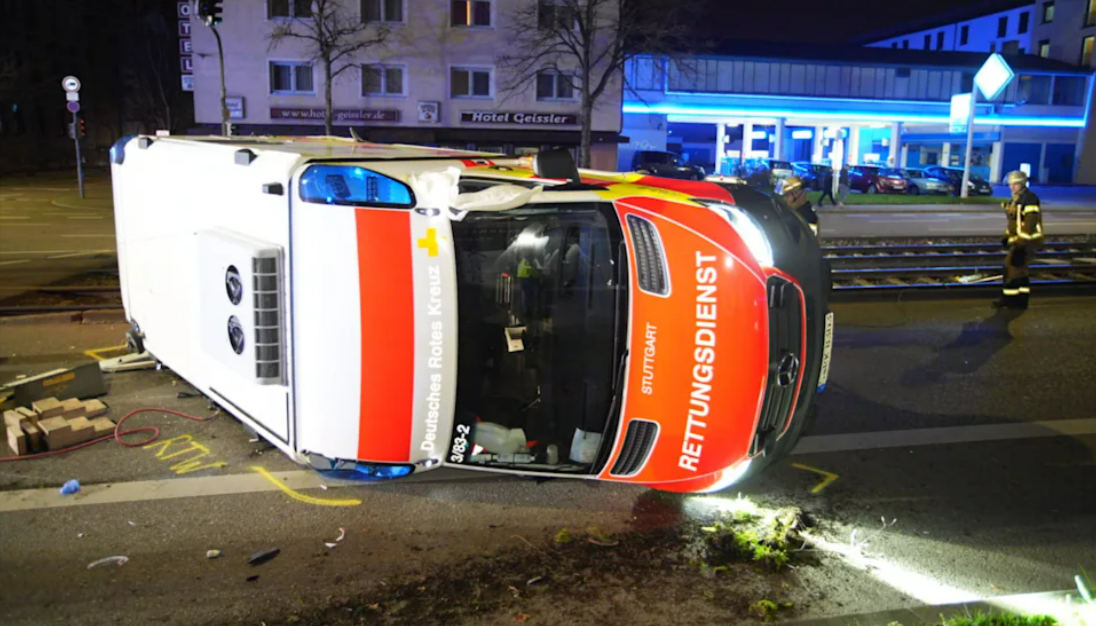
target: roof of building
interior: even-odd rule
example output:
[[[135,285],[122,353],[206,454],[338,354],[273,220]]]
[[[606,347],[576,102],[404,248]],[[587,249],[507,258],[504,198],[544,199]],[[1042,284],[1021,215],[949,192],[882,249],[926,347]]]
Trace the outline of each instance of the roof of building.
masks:
[[[1033,0],[984,0],[967,5],[956,7],[943,12],[936,13],[902,23],[871,31],[854,38],[851,43],[863,45],[949,25],[997,13],[1027,6],[1035,6]]]
[[[987,58],[987,53],[919,50],[883,47],[874,48],[852,45],[821,45],[729,40],[719,43],[697,57],[724,57],[747,58],[754,60],[783,60],[809,63],[964,69],[975,71],[980,68]],[[1033,55],[1003,55],[1013,69],[1018,73],[1043,73],[1089,75],[1093,73],[1091,69]]]

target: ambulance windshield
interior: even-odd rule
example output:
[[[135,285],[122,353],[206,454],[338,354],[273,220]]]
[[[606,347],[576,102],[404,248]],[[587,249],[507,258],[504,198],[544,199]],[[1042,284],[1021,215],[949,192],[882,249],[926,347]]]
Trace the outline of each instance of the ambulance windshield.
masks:
[[[510,468],[525,472],[590,473],[603,440],[615,431],[615,375],[625,341],[627,304],[623,258],[618,261],[620,230],[610,205],[592,204],[544,205],[499,213],[471,212],[462,222],[452,222],[458,279],[459,343],[457,405],[452,447],[446,457],[450,463]]]

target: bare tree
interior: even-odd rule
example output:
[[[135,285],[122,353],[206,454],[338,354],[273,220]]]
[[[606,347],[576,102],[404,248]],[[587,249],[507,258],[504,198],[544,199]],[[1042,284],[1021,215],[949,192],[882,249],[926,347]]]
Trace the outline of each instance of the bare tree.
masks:
[[[511,93],[523,92],[536,83],[541,72],[551,72],[580,93],[581,167],[589,167],[591,162],[593,112],[607,89],[621,83],[627,87],[624,71],[625,64],[636,54],[659,54],[682,51],[685,32],[682,19],[685,2],[652,4],[643,0],[528,0],[528,4],[510,14],[513,51],[498,58],[504,76],[503,89]]]
[[[389,26],[381,23],[364,21],[361,16],[345,9],[340,0],[313,0],[311,4],[311,14],[297,17],[287,22],[278,24],[269,37],[269,46],[271,50],[287,40],[298,40],[305,43],[310,63],[321,63],[324,73],[325,121],[325,134],[333,135],[333,117],[332,86],[335,79],[349,69],[357,66],[354,62],[357,55],[367,49],[385,43],[390,34]]]

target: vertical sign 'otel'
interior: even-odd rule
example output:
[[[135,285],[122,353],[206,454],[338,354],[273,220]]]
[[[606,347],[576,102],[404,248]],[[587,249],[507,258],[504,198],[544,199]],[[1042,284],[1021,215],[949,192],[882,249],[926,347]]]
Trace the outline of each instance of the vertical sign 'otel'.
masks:
[[[193,62],[193,47],[191,37],[191,17],[193,10],[192,2],[180,1],[177,4],[178,30],[180,57],[180,66],[182,86],[183,91],[194,91]]]

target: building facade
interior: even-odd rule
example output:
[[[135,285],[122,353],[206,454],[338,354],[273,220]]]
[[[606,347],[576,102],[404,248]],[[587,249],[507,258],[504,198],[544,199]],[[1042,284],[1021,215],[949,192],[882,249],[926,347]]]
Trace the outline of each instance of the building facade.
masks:
[[[974,75],[988,56],[983,53],[942,52],[905,49],[817,48],[749,43],[724,46],[721,54],[674,62],[658,57],[637,58],[625,71],[636,92],[626,97],[624,133],[631,141],[622,147],[618,166],[627,169],[636,150],[671,150],[702,166],[726,173],[750,159],[766,158],[834,164],[874,164],[902,167],[940,165],[962,167],[967,133],[951,126],[951,100],[954,95],[971,92]],[[1009,170],[1027,169],[1034,180],[1049,183],[1096,182],[1096,161],[1087,153],[1086,122],[1092,105],[1093,71],[1030,55],[1007,57],[1018,77],[995,101],[977,104],[973,150],[973,171],[998,183]]]
[[[350,126],[364,139],[518,154],[526,154],[555,145],[577,148],[580,139],[578,90],[567,80],[545,71],[523,91],[509,91],[497,59],[512,42],[510,15],[533,0],[341,0],[349,19],[376,21],[392,32],[384,44],[367,48],[355,57],[355,66],[332,81],[336,133],[346,135]],[[235,134],[319,134],[323,133],[324,73],[321,64],[308,62],[312,55],[305,42],[287,41],[271,46],[270,38],[276,26],[304,14],[312,3],[306,0],[237,0],[226,3],[220,32],[223,39],[227,92]],[[211,30],[195,22],[193,29],[193,76],[196,122],[207,132],[216,132],[220,122],[220,79],[216,42]],[[621,127],[622,88],[618,82],[603,95],[594,111],[592,129],[594,133],[593,166],[610,169],[614,166]]]
[[[944,14],[916,22],[905,28],[892,29],[889,33],[866,37],[865,44],[872,47],[948,51],[997,52],[1004,54],[1031,54],[1089,68],[1096,68],[1096,0],[1028,0],[1024,2],[1004,2],[988,3],[957,13]]]

